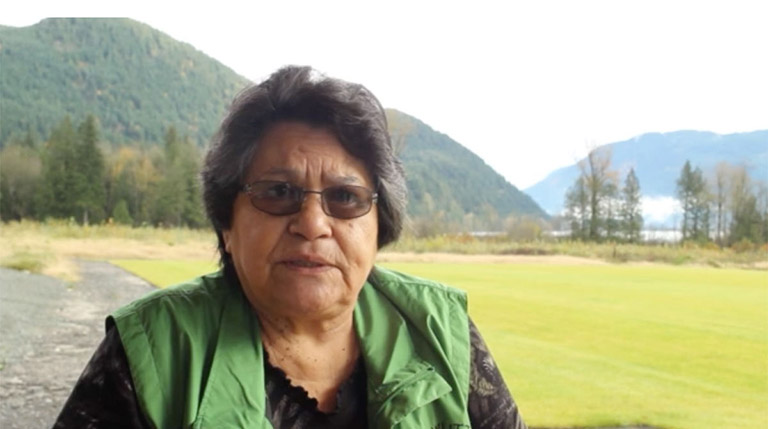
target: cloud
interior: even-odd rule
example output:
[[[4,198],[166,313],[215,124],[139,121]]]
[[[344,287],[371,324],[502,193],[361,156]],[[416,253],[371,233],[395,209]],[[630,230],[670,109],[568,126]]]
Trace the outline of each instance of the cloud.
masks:
[[[643,216],[646,225],[660,225],[673,226],[676,218],[683,212],[678,199],[668,196],[657,196],[655,197],[643,196],[641,200]]]

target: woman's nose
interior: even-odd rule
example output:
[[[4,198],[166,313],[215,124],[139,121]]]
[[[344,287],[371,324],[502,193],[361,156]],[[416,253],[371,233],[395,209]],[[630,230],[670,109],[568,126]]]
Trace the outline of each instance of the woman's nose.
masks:
[[[331,218],[324,211],[322,206],[323,204],[321,194],[317,193],[306,193],[300,210],[297,214],[293,216],[289,225],[289,232],[300,235],[309,240],[330,236],[332,231],[331,226]]]

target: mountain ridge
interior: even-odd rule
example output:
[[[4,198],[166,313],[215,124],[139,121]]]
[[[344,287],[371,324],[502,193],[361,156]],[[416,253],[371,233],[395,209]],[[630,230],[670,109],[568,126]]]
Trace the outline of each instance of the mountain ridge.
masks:
[[[122,18],[48,18],[32,26],[0,28],[0,62],[4,65],[0,80],[0,95],[3,101],[3,114],[0,120],[0,143],[29,129],[41,136],[66,112],[81,115],[94,114],[101,119],[103,137],[113,143],[133,141],[161,141],[164,129],[171,125],[183,125],[178,131],[189,136],[202,145],[214,131],[230,100],[249,81],[191,45],[177,40],[141,22]]]
[[[468,204],[472,207],[481,208],[487,205],[493,206],[499,216],[503,218],[511,214],[526,214],[545,218],[547,216],[531,197],[521,191],[488,165],[482,158],[447,135],[434,130],[418,119],[394,109],[388,109],[391,115],[403,115],[413,123],[413,130],[407,134],[401,154],[402,161],[408,166],[407,173],[409,191],[419,204],[412,208],[412,213],[419,215],[426,215],[434,211],[429,209],[428,199],[443,201],[449,201],[439,208],[456,221],[460,221],[454,207]],[[466,196],[462,205],[452,197],[456,193]],[[436,176],[425,173],[439,171],[440,182],[434,180]],[[480,171],[487,171],[487,174],[473,174]],[[454,174],[461,170],[464,174]]]
[[[686,160],[691,162],[691,166],[701,168],[705,175],[710,174],[717,163],[723,161],[735,165],[745,165],[753,179],[768,181],[768,130],[722,134],[705,131],[687,130],[662,133],[655,132],[647,133],[629,139],[600,146],[596,150],[609,149],[612,155],[612,168],[618,171],[621,185],[629,169],[634,168],[639,181],[643,196],[653,198],[676,197],[676,182]],[[578,163],[554,170],[545,178],[525,190],[541,207],[551,215],[556,214],[562,209],[565,193],[579,175]]]
[[[3,101],[3,114],[0,120],[0,146],[11,140],[23,138],[27,130],[44,137],[66,115],[74,116],[76,123],[90,113],[96,114],[101,124],[103,140],[108,144],[159,145],[168,126],[175,126],[178,134],[190,136],[199,146],[205,145],[213,134],[231,100],[249,81],[204,53],[145,24],[128,19],[47,19],[28,27],[0,27],[0,61],[4,65],[0,80],[0,95]],[[437,132],[419,120],[400,112],[388,111],[388,116],[397,117],[408,126],[401,135],[403,160],[411,189],[409,212],[415,216],[426,216],[425,207],[444,213],[446,220],[459,225],[469,213],[477,217],[505,217],[511,215],[547,216],[533,200],[508,182],[474,153],[446,135]]]

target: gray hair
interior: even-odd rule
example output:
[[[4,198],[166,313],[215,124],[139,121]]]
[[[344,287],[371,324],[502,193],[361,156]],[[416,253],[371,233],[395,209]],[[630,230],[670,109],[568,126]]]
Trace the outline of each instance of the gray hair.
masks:
[[[246,88],[234,100],[218,131],[213,138],[202,169],[203,197],[207,214],[217,234],[221,265],[230,273],[234,273],[232,259],[225,249],[223,232],[231,227],[234,202],[257,152],[260,138],[274,124],[285,121],[297,121],[328,129],[334,133],[346,151],[363,162],[373,179],[378,198],[376,206],[378,217],[378,232],[377,243],[379,248],[396,240],[401,233],[407,198],[405,179],[402,166],[394,151],[387,128],[387,119],[381,104],[364,86],[324,76],[309,67],[288,66],[280,69],[263,82]]]

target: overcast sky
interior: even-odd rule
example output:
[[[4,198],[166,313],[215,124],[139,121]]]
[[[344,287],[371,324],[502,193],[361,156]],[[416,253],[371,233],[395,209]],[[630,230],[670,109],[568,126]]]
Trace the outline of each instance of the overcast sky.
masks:
[[[468,147],[520,189],[533,185],[555,169],[573,163],[593,146],[627,139],[643,133],[692,129],[728,133],[768,129],[768,1],[511,1],[501,2],[335,1],[235,2],[224,0],[174,6],[167,2],[139,0],[112,5],[102,1],[31,1],[7,3],[0,18],[0,25],[28,26],[47,16],[125,16],[136,19],[192,45],[255,82],[285,64],[309,64],[330,75],[367,85],[386,106],[411,114]]]

